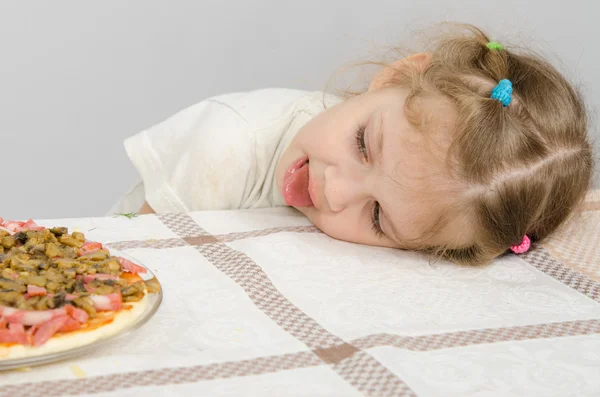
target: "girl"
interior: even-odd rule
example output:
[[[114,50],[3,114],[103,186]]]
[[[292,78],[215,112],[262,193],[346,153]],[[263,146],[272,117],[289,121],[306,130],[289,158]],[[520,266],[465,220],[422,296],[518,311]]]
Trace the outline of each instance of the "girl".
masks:
[[[141,209],[141,213],[253,208],[288,205],[295,207],[326,234],[338,239],[364,244],[424,251],[463,264],[484,264],[507,251],[524,252],[529,248],[530,239],[541,240],[557,230],[574,212],[589,188],[593,166],[591,147],[587,135],[585,107],[578,93],[555,68],[535,55],[511,52],[476,28],[467,25],[465,33],[443,39],[427,52],[415,54],[384,67],[371,83],[368,91],[344,100],[323,94],[280,89],[270,89],[210,98],[125,141],[126,151],[143,179],[112,211],[126,212]]]

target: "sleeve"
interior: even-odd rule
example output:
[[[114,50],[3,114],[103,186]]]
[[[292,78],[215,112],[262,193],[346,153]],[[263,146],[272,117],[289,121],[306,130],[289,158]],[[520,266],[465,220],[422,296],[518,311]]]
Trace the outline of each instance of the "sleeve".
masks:
[[[145,191],[145,199],[156,212],[179,212],[239,208],[245,196],[252,188],[256,170],[256,161],[254,139],[247,122],[240,114],[230,107],[216,100],[209,99],[183,110],[162,122],[126,140],[125,147],[130,159],[142,178]]]

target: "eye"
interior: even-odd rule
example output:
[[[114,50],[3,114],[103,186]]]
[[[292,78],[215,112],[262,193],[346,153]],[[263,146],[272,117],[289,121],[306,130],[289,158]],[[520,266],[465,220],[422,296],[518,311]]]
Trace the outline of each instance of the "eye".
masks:
[[[380,223],[380,205],[378,202],[374,202],[371,214],[371,220],[372,228],[373,232],[378,236],[376,237],[383,237],[385,234],[382,229]]]
[[[366,160],[368,160],[368,155],[366,146],[365,141],[365,134],[366,126],[364,125],[359,125],[357,129],[355,134],[356,146],[359,154]]]

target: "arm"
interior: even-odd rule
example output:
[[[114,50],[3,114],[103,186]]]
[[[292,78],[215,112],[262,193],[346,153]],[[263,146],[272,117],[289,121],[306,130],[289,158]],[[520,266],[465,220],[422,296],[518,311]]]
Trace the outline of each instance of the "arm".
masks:
[[[147,202],[144,202],[144,203],[140,209],[139,212],[140,215],[147,214],[155,214],[156,212],[151,208]]]

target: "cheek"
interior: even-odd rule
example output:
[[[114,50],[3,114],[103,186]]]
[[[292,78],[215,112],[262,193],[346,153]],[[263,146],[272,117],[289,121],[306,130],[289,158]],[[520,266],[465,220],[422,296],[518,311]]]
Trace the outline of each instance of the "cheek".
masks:
[[[385,238],[378,238],[371,230],[370,223],[360,218],[344,211],[333,214],[324,214],[317,211],[312,208],[298,208],[314,225],[327,235],[339,240],[373,246],[396,247],[391,241]]]
[[[314,119],[301,130],[297,136],[297,142],[304,150],[312,152],[316,155],[321,155],[326,156],[340,151],[346,149],[352,141],[354,132],[357,127],[358,123],[354,118],[344,114],[336,109],[330,109],[328,113],[321,114]]]

